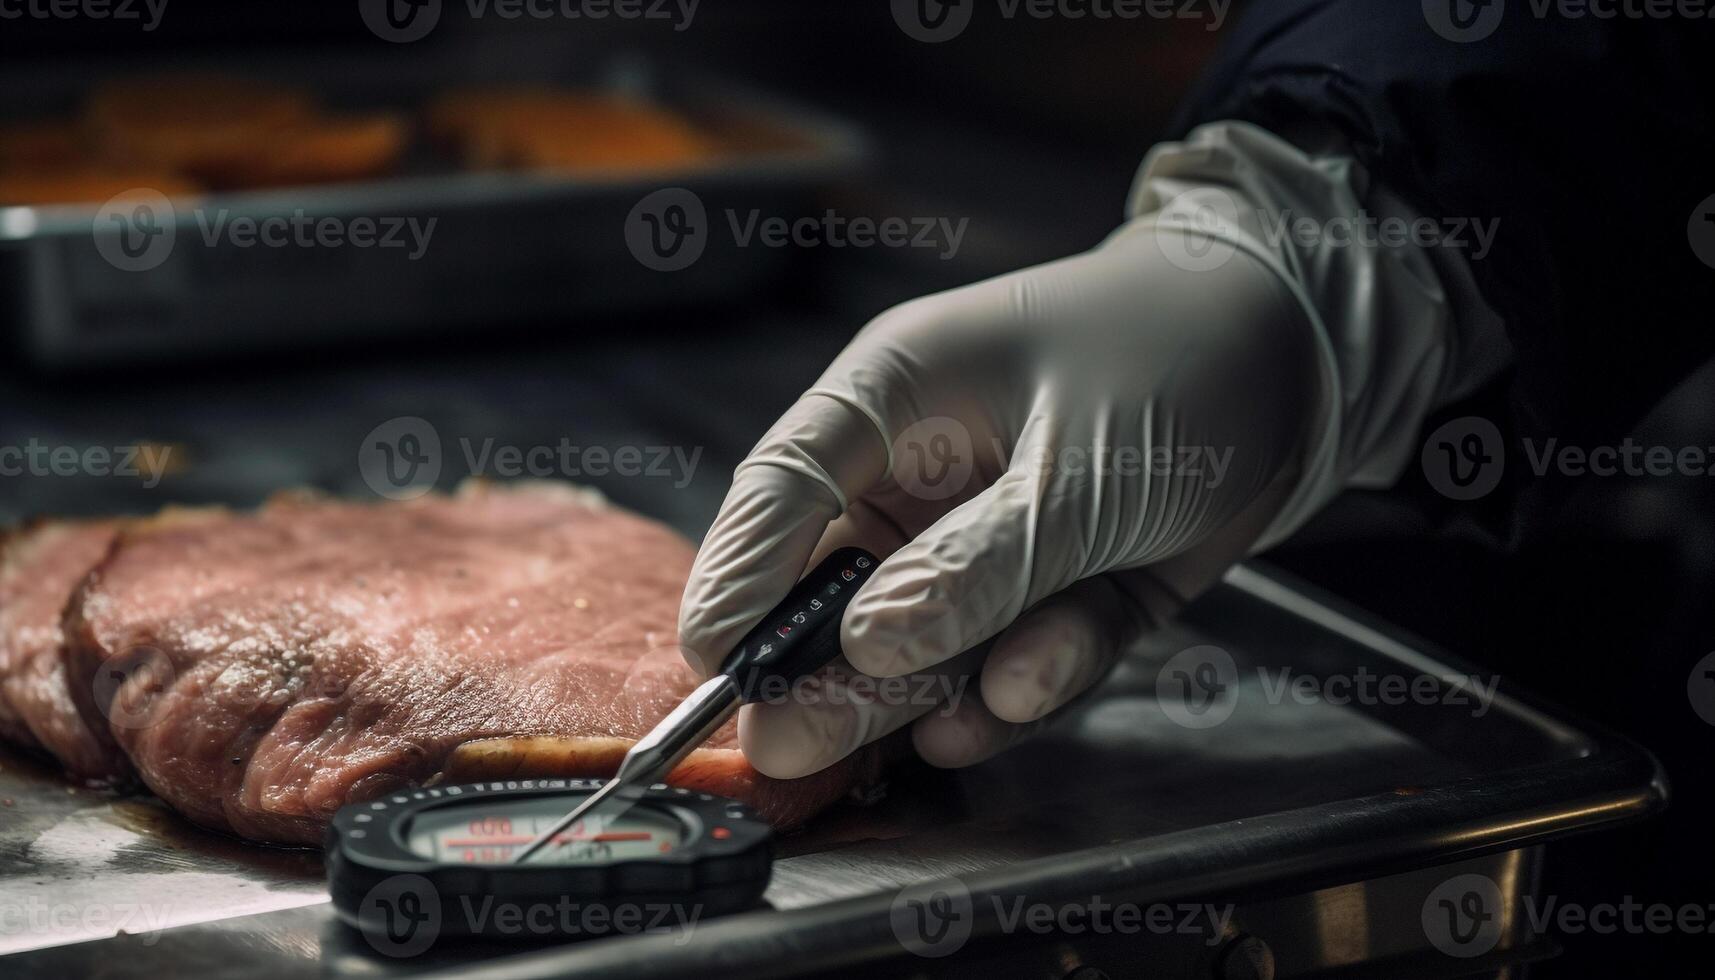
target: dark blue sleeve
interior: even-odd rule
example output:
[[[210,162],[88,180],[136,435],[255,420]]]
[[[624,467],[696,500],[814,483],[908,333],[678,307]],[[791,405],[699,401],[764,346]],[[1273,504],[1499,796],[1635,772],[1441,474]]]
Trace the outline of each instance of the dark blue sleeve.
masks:
[[[1371,170],[1429,217],[1499,219],[1494,247],[1473,269],[1486,299],[1504,318],[1518,358],[1506,394],[1518,428],[1568,440],[1613,438],[1715,350],[1715,271],[1692,251],[1688,230],[1715,189],[1715,18],[1568,17],[1550,0],[1492,0],[1483,8],[1464,0],[1255,0],[1189,99],[1176,124],[1176,134],[1213,119],[1242,118],[1284,133],[1310,121],[1338,128]],[[1646,10],[1651,0],[1590,0],[1590,8]]]

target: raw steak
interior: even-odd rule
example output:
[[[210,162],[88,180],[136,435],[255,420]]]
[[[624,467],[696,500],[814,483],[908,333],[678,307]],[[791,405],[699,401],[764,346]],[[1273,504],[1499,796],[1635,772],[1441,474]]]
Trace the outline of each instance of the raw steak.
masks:
[[[116,521],[67,522],[43,521],[9,536],[0,546],[0,735],[20,744],[47,750],[75,775],[91,780],[112,780],[128,775],[131,767],[104,730],[92,731],[83,721],[68,691],[64,668],[61,617],[70,595],[89,569],[107,553],[119,528]]]
[[[254,514],[191,512],[134,525],[84,582],[66,614],[70,690],[90,724],[105,723],[146,784],[198,823],[264,841],[318,843],[331,813],[346,803],[429,781],[505,775],[611,775],[621,753],[696,684],[676,645],[677,606],[693,553],[687,542],[667,529],[565,487],[534,485],[512,489],[477,487],[459,495],[377,505],[301,499],[279,501]],[[802,780],[772,781],[747,766],[730,724],[669,777],[675,782],[745,799],[778,824],[797,823],[873,774],[873,753]],[[102,671],[124,678],[117,686],[94,683]]]

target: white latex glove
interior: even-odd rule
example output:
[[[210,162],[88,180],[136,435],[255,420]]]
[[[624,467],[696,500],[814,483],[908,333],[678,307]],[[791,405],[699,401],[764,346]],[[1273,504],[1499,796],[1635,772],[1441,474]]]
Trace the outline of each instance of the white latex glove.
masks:
[[[1139,220],[1090,253],[903,304],[871,322],[738,466],[730,492],[696,559],[681,611],[681,637],[692,664],[707,674],[816,559],[835,547],[860,543],[885,559],[844,615],[842,674],[822,684],[823,697],[748,706],[740,718],[741,746],[758,770],[778,778],[806,775],[915,719],[915,746],[934,765],[966,766],[1005,748],[1102,677],[1123,647],[1244,556],[1294,489],[1306,450],[1325,427],[1324,359],[1304,306],[1272,268],[1242,249],[1213,269],[1186,269],[1210,242],[1203,235]],[[936,705],[915,680],[865,704],[849,698],[853,670],[874,677],[981,674],[946,706]]]

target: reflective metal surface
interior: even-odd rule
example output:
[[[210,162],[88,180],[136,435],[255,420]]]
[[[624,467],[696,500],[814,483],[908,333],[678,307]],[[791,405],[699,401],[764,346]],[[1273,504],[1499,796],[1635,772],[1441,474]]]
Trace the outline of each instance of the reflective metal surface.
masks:
[[[217,919],[325,902],[319,855],[301,850],[260,847],[197,829],[149,796],[121,796],[72,786],[54,770],[8,751],[0,760],[0,955],[55,944],[101,939],[120,932],[141,933]]]
[[[1649,814],[1664,802],[1666,787],[1648,754],[1534,707],[1501,681],[1491,701],[1456,703],[1457,684],[1429,681],[1423,703],[1334,703],[1334,678],[1447,678],[1470,669],[1417,648],[1274,577],[1246,568],[1193,608],[1184,622],[1134,653],[1101,689],[1053,731],[987,764],[953,774],[904,765],[878,803],[841,805],[784,842],[765,910],[696,924],[687,932],[601,940],[523,953],[512,947],[439,947],[414,958],[389,958],[340,926],[322,904],[314,855],[252,848],[186,827],[149,803],[69,790],[50,773],[9,761],[0,777],[0,892],[6,900],[89,910],[152,899],[172,907],[168,931],[16,954],[2,960],[8,976],[58,976],[100,968],[107,976],[184,975],[217,964],[226,976],[389,975],[447,969],[500,977],[612,971],[634,976],[736,971],[765,976],[840,969],[932,972],[933,961],[907,954],[889,912],[902,887],[950,880],[972,897],[971,946],[956,962],[980,962],[994,942],[1018,949],[998,956],[995,975],[1041,975],[1040,963],[1076,964],[1107,941],[1062,943],[1010,929],[993,913],[1021,900],[1175,902],[1202,896],[1237,907],[1227,927],[1261,935],[1283,976],[1324,966],[1419,955],[1425,895],[1459,866],[1481,867],[1512,902],[1532,885],[1539,841]],[[1169,658],[1206,643],[1232,656],[1237,701],[1220,724],[1195,729],[1174,721],[1156,687]],[[1182,968],[1209,976],[1210,941],[1241,942],[1222,936],[1135,936],[1170,976]],[[18,929],[11,918],[0,923],[10,949],[66,943],[102,934],[87,926]],[[1516,959],[1540,954],[1531,936],[1509,932],[1494,955]],[[1325,695],[1306,700],[1277,685],[1283,677],[1311,678]]]

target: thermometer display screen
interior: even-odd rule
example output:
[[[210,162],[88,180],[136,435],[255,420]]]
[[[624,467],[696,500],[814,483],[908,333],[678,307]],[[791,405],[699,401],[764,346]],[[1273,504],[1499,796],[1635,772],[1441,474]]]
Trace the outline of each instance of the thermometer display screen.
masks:
[[[421,857],[445,863],[505,864],[539,834],[549,828],[577,802],[561,794],[533,799],[476,802],[440,807],[417,814],[409,823],[405,837],[408,849]],[[572,825],[530,860],[530,864],[582,864],[648,858],[673,852],[685,842],[685,826],[672,814],[647,806],[636,806],[615,818],[595,817]]]

